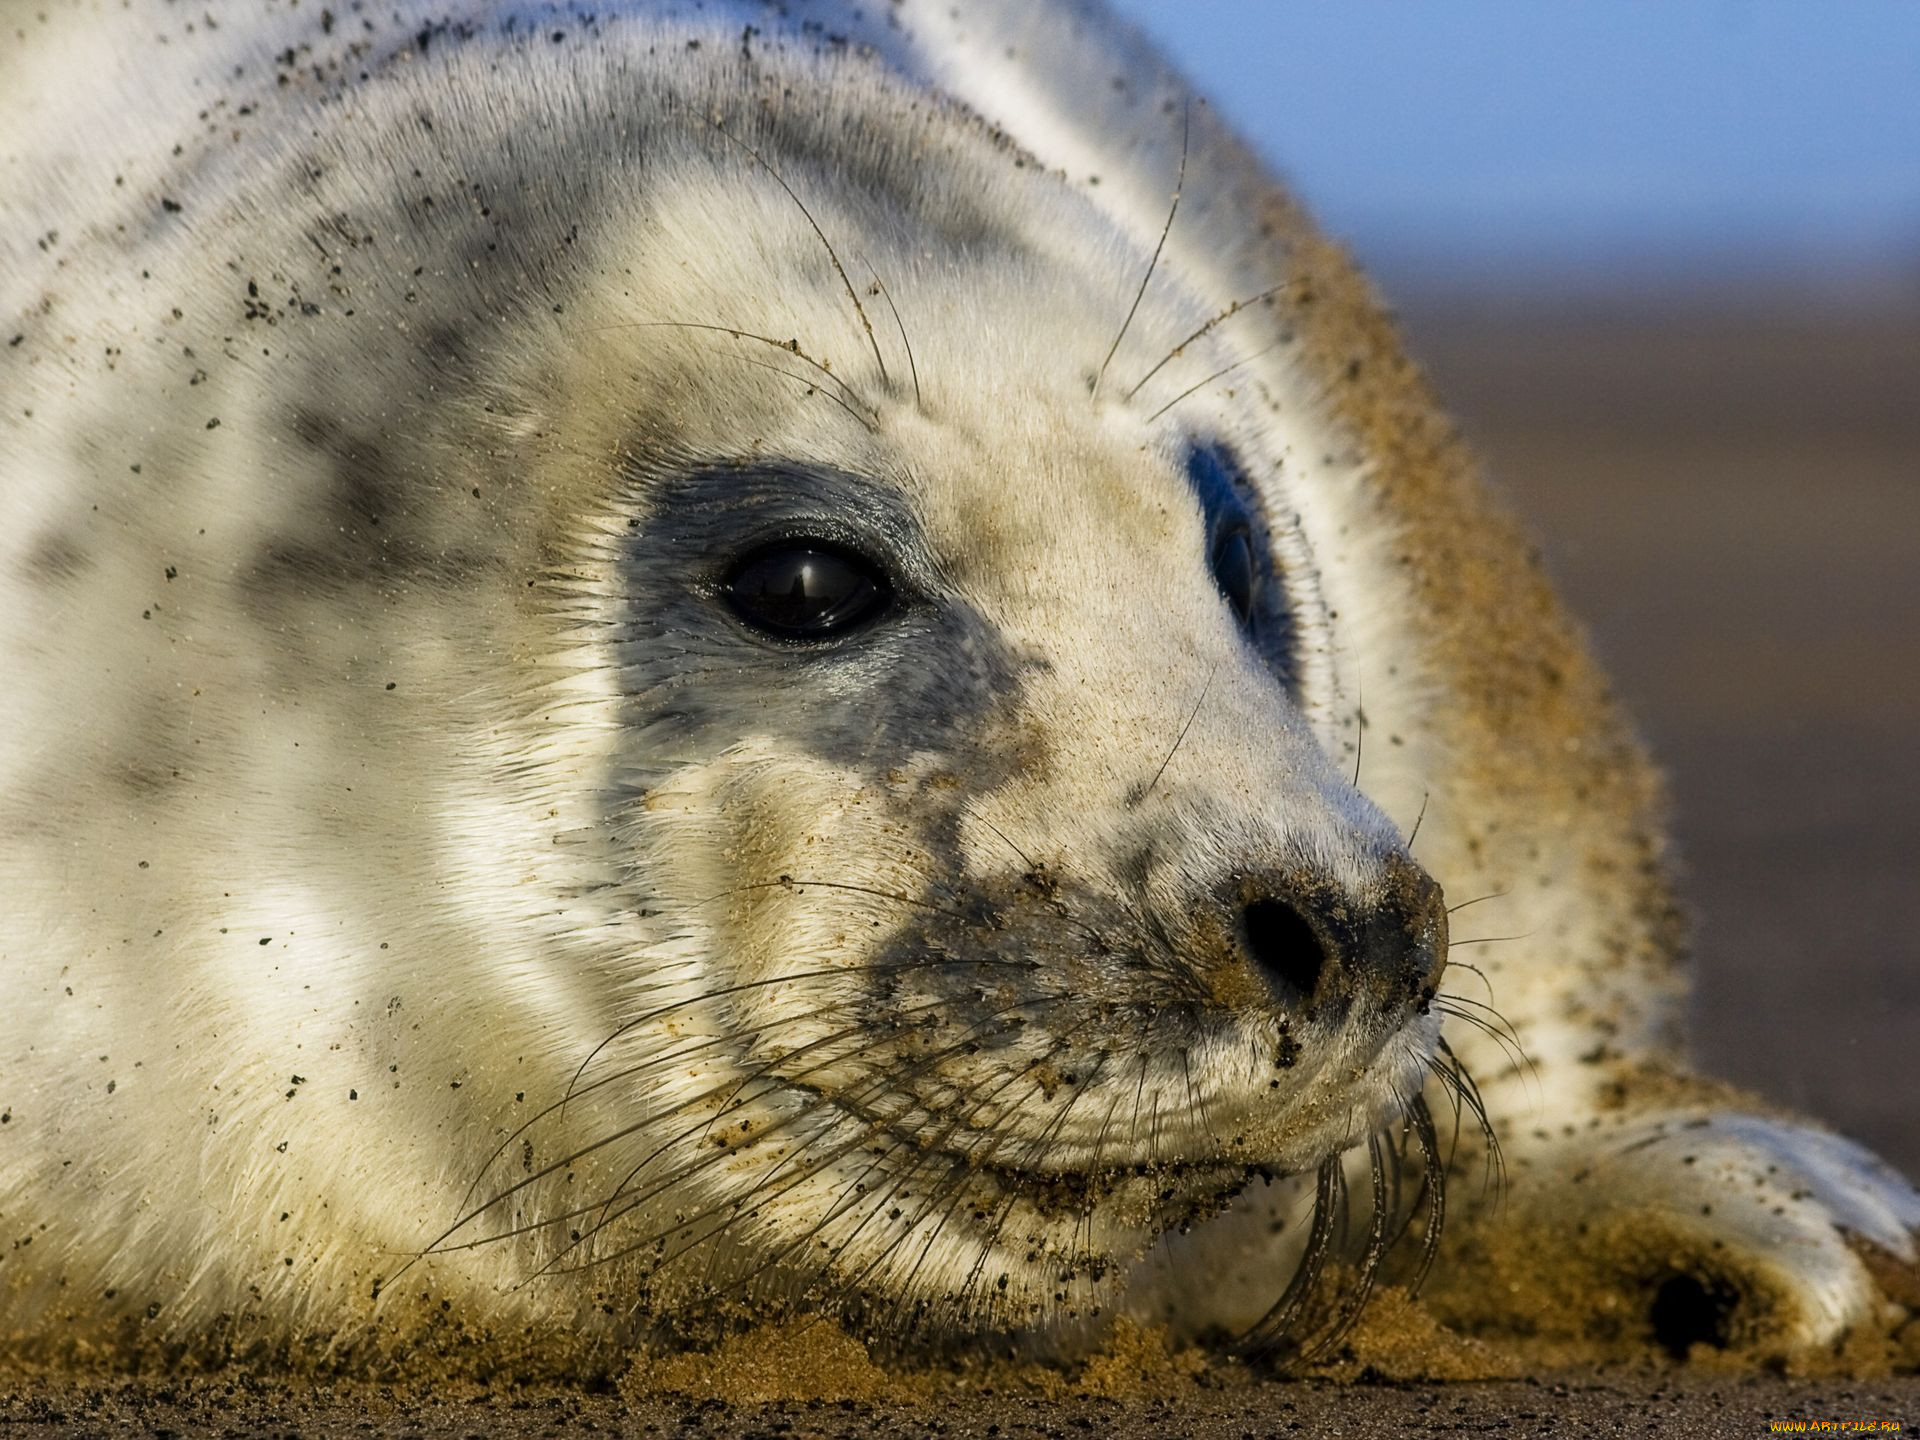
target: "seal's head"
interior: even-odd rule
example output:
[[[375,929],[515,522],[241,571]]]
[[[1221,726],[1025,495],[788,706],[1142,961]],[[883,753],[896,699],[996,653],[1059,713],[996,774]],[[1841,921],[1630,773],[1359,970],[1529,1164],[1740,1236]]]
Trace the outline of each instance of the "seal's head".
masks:
[[[560,497],[574,665],[601,680],[593,816],[618,898],[645,936],[608,957],[621,1000],[567,1111],[565,1206],[520,1174],[472,1222],[518,1228],[560,1214],[560,1267],[641,1252],[656,1307],[755,1283],[928,1306],[955,1323],[1019,1323],[1077,1308],[1154,1234],[1211,1214],[1258,1173],[1309,1171],[1378,1128],[1418,1091],[1439,1025],[1427,1012],[1446,953],[1444,905],[1400,835],[1358,791],[1329,677],[1330,624],[1307,543],[1286,499],[1287,424],[1258,386],[1202,383],[1241,356],[1201,309],[1166,280],[1151,287],[1110,354],[1148,264],[1064,184],[973,128],[891,113],[856,180],[814,114],[712,116],[685,112],[649,182],[643,222],[602,232],[590,288],[543,352],[545,412],[524,427],[568,442],[531,468],[534,491]],[[604,1178],[584,1187],[575,1152],[606,1138]]]
[[[593,1314],[679,1316],[735,1297],[916,1308],[936,1327],[1009,1328],[1093,1306],[1151,1238],[1218,1210],[1256,1175],[1312,1171],[1413,1104],[1439,1036],[1431,1001],[1447,945],[1443,903],[1400,834],[1355,786],[1354,709],[1335,687],[1334,615],[1292,487],[1294,419],[1245,360],[1297,302],[1285,288],[1254,300],[1252,341],[1069,185],[971,118],[851,57],[721,56],[668,33],[574,53],[512,30],[366,70],[311,123],[298,108],[230,190],[212,159],[186,220],[245,246],[235,258],[162,209],[123,248],[165,291],[156,344],[129,345],[107,385],[44,394],[22,445],[74,479],[45,512],[63,556],[20,609],[94,658],[15,700],[79,758],[21,790],[72,854],[166,892],[100,886],[88,913],[167,957],[93,983],[83,956],[64,993],[128,995],[128,1034],[159,1004],[179,1015],[160,1099],[196,1118],[216,1093],[272,1134],[211,1132],[206,1188],[229,1185],[233,1215],[304,1216],[232,1250],[234,1282],[366,1295],[365,1256],[431,1249],[435,1275],[483,1277],[470,1293],[566,1297],[528,1275],[592,1269]],[[146,1123],[110,1133],[99,1166],[146,1174]],[[83,764],[126,783],[76,806],[57,787]],[[91,567],[89,606],[60,610],[75,567]],[[145,1004],[142,976],[183,976]]]

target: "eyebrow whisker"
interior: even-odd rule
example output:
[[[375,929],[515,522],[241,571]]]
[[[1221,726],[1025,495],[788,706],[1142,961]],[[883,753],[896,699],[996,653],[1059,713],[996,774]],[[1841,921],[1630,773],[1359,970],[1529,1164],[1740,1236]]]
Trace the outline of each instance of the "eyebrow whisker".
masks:
[[[669,320],[665,321],[629,321],[602,328],[673,328],[694,330],[726,335],[732,338],[752,340],[796,357],[827,378],[847,400],[872,415],[877,425],[877,415],[863,396],[825,364],[802,349],[797,339],[785,341],[737,327],[717,324]]]
[[[907,358],[915,399],[916,408],[925,408],[913,349],[898,308],[893,299],[890,288],[881,278],[870,260],[862,253],[861,258],[872,276],[874,287],[885,301],[897,327]]]
[[[1279,341],[1275,342],[1220,369],[1183,391],[1147,417],[1146,424],[1152,424],[1181,402],[1212,383],[1260,358],[1278,347]]]
[[[1190,98],[1183,111],[1183,127],[1181,153],[1175,188],[1164,225],[1132,303],[1123,322],[1097,372],[1089,394],[1097,399],[1104,376],[1136,316],[1163,252],[1180,205],[1189,155],[1191,104]]]
[[[1244,309],[1271,299],[1285,290],[1305,284],[1304,280],[1297,279],[1284,282],[1250,297],[1237,300],[1207,321],[1183,339],[1136,382],[1123,398],[1129,402],[1168,364],[1183,355],[1187,348]]]
[[[853,305],[878,366],[883,385],[890,385],[891,381],[869,317],[833,245],[810,210],[780,172],[753,146],[733,133],[711,117],[702,113],[701,118],[723,137],[743,150],[771,176],[798,208],[822,244]]]
[[[877,433],[877,425],[874,420],[857,410],[836,394],[809,377],[748,356],[731,354],[724,351],[715,351],[727,357],[780,376],[804,387],[809,394],[819,394],[837,405],[870,433]]]

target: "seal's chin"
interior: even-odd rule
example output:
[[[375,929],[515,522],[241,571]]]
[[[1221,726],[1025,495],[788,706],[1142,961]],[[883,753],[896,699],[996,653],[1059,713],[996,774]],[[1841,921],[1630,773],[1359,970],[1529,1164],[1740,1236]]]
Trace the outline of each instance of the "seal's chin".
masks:
[[[974,1173],[1009,1199],[1045,1219],[1073,1218],[1108,1233],[1138,1233],[1147,1239],[1212,1218],[1255,1180],[1276,1175],[1271,1169],[1224,1161],[1211,1163],[1143,1160],[1132,1164],[1085,1171],[1056,1169],[1028,1170],[996,1165],[974,1166]]]
[[[931,1171],[870,1210],[789,1296],[842,1315],[882,1348],[1014,1343],[1033,1354],[1078,1353],[1122,1303],[1142,1263],[1155,1264],[1163,1237],[1214,1234],[1223,1226],[1238,1237],[1239,1284],[1265,1296],[1223,1338],[1247,1353],[1276,1359],[1317,1350],[1351,1324],[1391,1253],[1411,1253],[1410,1263],[1394,1262],[1417,1285],[1438,1241],[1444,1180],[1434,1125],[1417,1098],[1347,1153],[1330,1153],[1303,1173],[1280,1174],[1253,1164],[1145,1160],[1083,1173],[974,1162],[952,1152],[924,1154]],[[1401,1251],[1395,1247],[1408,1235],[1421,1237]]]

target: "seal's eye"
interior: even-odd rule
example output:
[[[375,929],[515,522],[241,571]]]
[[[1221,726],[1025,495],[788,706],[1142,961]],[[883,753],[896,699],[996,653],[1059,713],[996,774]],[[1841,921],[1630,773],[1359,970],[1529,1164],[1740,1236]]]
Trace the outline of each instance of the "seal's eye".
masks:
[[[881,612],[891,599],[891,590],[879,566],[860,555],[812,539],[776,543],[750,553],[733,568],[722,588],[726,599],[739,617],[754,628],[784,639],[813,640],[835,638],[861,626]]]
[[[1255,560],[1251,532],[1242,524],[1225,531],[1214,541],[1210,557],[1210,567],[1217,585],[1243,627],[1251,626],[1259,591],[1259,571]]]

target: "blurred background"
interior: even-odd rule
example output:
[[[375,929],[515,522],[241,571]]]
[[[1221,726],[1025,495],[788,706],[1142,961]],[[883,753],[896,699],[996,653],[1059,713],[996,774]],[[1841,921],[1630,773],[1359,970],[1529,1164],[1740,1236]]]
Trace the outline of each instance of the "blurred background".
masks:
[[[1695,1045],[1711,1070],[1828,1120],[1920,1175],[1920,6],[1898,0],[1457,0],[1442,6],[1394,0],[1113,0],[1153,33],[1371,271],[1399,313],[1413,348],[1529,524],[1672,779],[1688,894],[1699,917]]]

